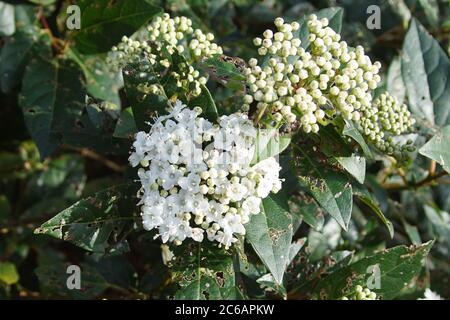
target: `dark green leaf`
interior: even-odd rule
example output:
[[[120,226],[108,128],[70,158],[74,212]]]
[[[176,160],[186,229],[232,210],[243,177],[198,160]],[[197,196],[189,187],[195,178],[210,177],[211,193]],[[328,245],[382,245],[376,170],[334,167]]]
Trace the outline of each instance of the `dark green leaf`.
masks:
[[[39,281],[40,290],[44,297],[53,297],[69,299],[80,299],[82,300],[95,298],[111,286],[104,278],[97,269],[87,264],[83,263],[80,266],[80,289],[69,290],[67,284],[71,275],[76,275],[73,273],[67,273],[70,263],[64,262],[62,257],[54,252],[50,251],[45,253],[48,257],[42,257],[44,253],[40,253],[39,262],[40,260],[39,266],[34,271]]]
[[[271,195],[263,200],[260,214],[252,215],[249,222],[245,225],[246,229],[246,239],[252,246],[262,261],[273,275],[275,280],[278,284],[282,283],[284,273],[289,261],[289,255],[292,238],[292,218],[290,214],[286,200],[283,194],[280,193],[275,195]]]
[[[8,39],[1,51],[0,62],[0,66],[1,88],[4,93],[9,92],[21,82],[25,67],[32,55],[33,47],[34,49],[51,52],[49,46],[47,46],[50,42],[49,34],[38,28],[30,26],[18,30],[12,37]]]
[[[133,228],[135,205],[135,201],[134,197],[136,190],[134,186],[129,184],[125,184],[107,189],[99,192],[93,196],[79,201],[70,207],[61,212],[35,230],[35,234],[46,234],[56,238],[68,241],[86,250],[98,252],[103,252],[107,249],[115,242],[119,241],[121,236]]]
[[[160,81],[159,75],[149,64],[149,69],[143,72],[137,64],[130,64],[123,69],[123,75],[126,94],[132,109],[137,128],[140,130],[148,130],[149,127],[148,122],[153,120],[156,115],[166,113],[169,105],[169,100]],[[158,85],[161,91],[160,94],[147,93],[143,90],[141,88],[143,84],[148,85]]]
[[[352,155],[348,157],[336,157],[337,161],[341,164],[343,168],[353,176],[354,176],[359,183],[364,183],[366,170],[366,162],[365,158],[357,155]]]
[[[136,125],[133,114],[132,108],[128,107],[122,111],[116,126],[113,136],[119,138],[129,138],[138,131]]]
[[[424,206],[425,213],[432,226],[432,231],[437,237],[438,241],[441,241],[450,247],[450,216],[447,212],[438,210],[427,205]]]
[[[425,29],[419,22],[413,19],[404,41],[402,57],[402,71],[403,79],[405,84],[409,102],[412,112],[418,116],[424,118],[432,124],[436,124],[440,126],[450,123],[450,62],[448,56],[438,43]]]
[[[423,146],[419,149],[419,153],[433,160],[442,165],[443,169],[449,173],[450,173],[450,151],[449,147],[450,135],[450,126],[445,126],[447,127],[442,128],[442,131],[434,136],[434,137]]]
[[[401,72],[401,61],[400,57],[396,57],[391,63],[388,70],[387,79],[387,90],[392,96],[396,97],[399,103],[402,105],[405,99],[406,89],[403,80]]]
[[[353,196],[352,185],[346,175],[336,170],[336,168],[331,168],[326,164],[321,163],[317,152],[311,152],[311,148],[302,146],[295,146],[299,156],[298,173],[299,182],[301,186],[307,189],[316,200],[339,224],[345,230],[347,230],[351,215],[353,202]]]
[[[346,120],[345,125],[342,133],[344,136],[348,136],[350,137],[358,143],[362,149],[365,155],[369,158],[373,158],[373,155],[363,136],[362,135],[352,122]]]
[[[354,195],[374,212],[380,219],[387,228],[392,239],[394,235],[394,229],[393,225],[385,216],[381,210],[378,202],[366,188],[365,186],[361,185],[354,185]]]
[[[273,157],[278,155],[286,149],[289,145],[291,141],[291,137],[288,135],[280,135],[277,129],[258,129],[255,145],[255,154],[252,163],[257,163],[268,158]]]
[[[201,107],[203,111],[202,113],[202,117],[204,117],[212,121],[213,121],[217,120],[218,116],[218,111],[213,98],[212,98],[211,94],[206,86],[202,85],[201,86],[201,93],[200,95],[189,100],[188,105],[188,107],[192,109],[193,108],[197,106]]]
[[[425,15],[429,23],[433,28],[437,28],[439,25],[439,5],[437,0],[419,0],[420,5],[423,9],[425,13]]]
[[[76,3],[80,7],[81,13],[81,29],[75,32],[75,43],[80,52],[84,54],[94,54],[108,51],[114,45],[119,42],[123,35],[129,36],[139,29],[144,24],[156,15],[162,12],[160,8],[153,5],[148,1],[134,1],[118,0],[114,1],[106,0],[81,0]]]
[[[399,294],[400,290],[407,286],[410,281],[418,274],[424,265],[425,258],[434,242],[430,241],[420,246],[412,246],[410,247],[400,246],[385,250],[351,264],[336,271],[320,281],[314,289],[315,294],[321,299],[337,299],[352,294],[356,285],[367,287],[369,283],[375,283],[376,273],[372,274],[371,269],[376,265],[379,271],[380,288],[370,289],[383,299],[393,299]]]
[[[411,225],[405,221],[403,221],[403,225],[405,229],[405,231],[409,238],[412,244],[417,245],[423,244],[422,243],[418,229],[416,226]]]
[[[87,56],[79,54],[75,49],[68,49],[68,56],[75,61],[79,65],[83,72],[86,80],[86,88],[89,94],[95,98],[111,102],[119,106],[120,106],[120,98],[118,92],[121,86],[121,80],[119,76],[121,74],[111,72],[102,56]]]
[[[245,77],[239,69],[233,63],[225,61],[218,56],[215,56],[208,59],[202,63],[203,67],[207,69],[207,71],[213,75],[213,79],[217,79],[221,83],[227,87],[233,90],[242,90],[244,85]]]
[[[74,117],[81,115],[85,96],[82,86],[82,77],[73,62],[65,60],[50,60],[38,57],[33,59],[26,68],[20,98],[20,103],[25,118],[25,122],[32,137],[38,147],[42,158],[52,153],[57,147],[59,143],[58,139],[51,134],[55,131],[60,132],[76,126]]]
[[[174,278],[180,287],[175,296],[176,299],[186,300],[213,300],[236,299],[235,278],[232,255],[223,249],[213,246],[196,243],[191,243],[175,250],[175,255],[176,259],[173,263]]]

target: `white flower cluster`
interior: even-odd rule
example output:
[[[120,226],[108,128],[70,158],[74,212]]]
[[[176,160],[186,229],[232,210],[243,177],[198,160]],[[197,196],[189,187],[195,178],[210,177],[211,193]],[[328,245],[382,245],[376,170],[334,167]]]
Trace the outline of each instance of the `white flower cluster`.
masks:
[[[371,107],[362,109],[364,116],[361,118],[360,125],[365,136],[380,150],[389,154],[401,153],[403,151],[413,151],[412,141],[408,141],[405,145],[395,144],[394,143],[391,135],[400,135],[410,130],[415,123],[415,119],[411,117],[411,114],[405,104],[399,105],[395,97],[391,96],[387,91],[375,99]]]
[[[227,248],[237,241],[235,235],[245,235],[244,224],[248,222],[250,215],[259,213],[262,199],[268,196],[270,192],[277,192],[282,188],[279,176],[280,167],[275,158],[268,158],[254,165],[250,164],[254,156],[256,129],[246,115],[239,113],[221,117],[217,125],[199,116],[201,112],[201,108],[189,109],[178,100],[170,114],[157,118],[149,133],[139,131],[133,144],[134,150],[129,158],[132,167],[140,166],[138,173],[142,187],[139,194],[144,228],[148,230],[156,228],[164,244],[169,241],[179,244],[187,238],[202,242],[205,235],[211,241],[216,241]]]
[[[211,33],[204,34],[200,29],[193,29],[191,20],[185,17],[180,17],[170,18],[169,14],[165,13],[162,17],[156,17],[150,25],[134,39],[124,36],[119,44],[113,47],[108,56],[107,60],[112,69],[118,71],[130,63],[139,63],[143,61],[148,61],[152,66],[167,69],[172,65],[166,54],[173,55],[176,51],[186,59],[186,63],[181,63],[175,62],[178,71],[171,70],[171,75],[176,79],[178,87],[183,87],[188,88],[195,96],[201,93],[201,85],[207,83],[207,77],[201,76],[199,71],[194,69],[190,64],[205,57],[209,57],[215,54],[222,54],[222,48],[213,42],[215,36]]]
[[[252,58],[246,71],[247,81],[250,88],[250,94],[245,97],[246,108],[251,102],[256,101],[259,115],[265,115],[278,122],[283,120],[289,123],[297,122],[305,132],[319,132],[319,123],[327,124],[326,117],[333,117],[338,111],[345,119],[358,121],[362,116],[361,111],[371,106],[372,98],[370,91],[376,88],[381,79],[378,73],[381,66],[379,62],[372,63],[369,57],[364,53],[364,49],[360,45],[353,51],[329,25],[329,21],[325,18],[319,20],[316,15],[311,15],[307,21],[309,36],[310,47],[308,51],[301,47],[301,42],[298,36],[299,26],[298,22],[286,23],[281,17],[275,20],[276,32],[267,29],[263,34],[264,39],[258,38],[254,40],[255,45],[260,46],[258,53],[263,56],[269,56],[268,64],[264,66],[258,65],[258,61]]]

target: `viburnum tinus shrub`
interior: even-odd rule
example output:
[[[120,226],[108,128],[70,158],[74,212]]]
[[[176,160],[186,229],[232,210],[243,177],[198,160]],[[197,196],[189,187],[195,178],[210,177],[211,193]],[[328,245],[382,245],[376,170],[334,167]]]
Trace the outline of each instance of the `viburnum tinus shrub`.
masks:
[[[291,299],[375,300],[400,298],[439,297],[429,289],[448,272],[448,166],[450,66],[447,54],[417,19],[412,18],[399,41],[403,46],[385,54],[384,32],[372,46],[352,32],[359,24],[337,7],[299,14],[282,3],[269,9],[263,4],[238,4],[232,1],[215,8],[205,3],[211,18],[197,6],[175,2],[160,7],[147,1],[109,3],[99,0],[80,1],[81,29],[69,31],[61,27],[63,13],[11,5],[7,8],[29,13],[29,22],[18,20],[17,30],[3,43],[0,68],[2,91],[17,94],[24,122],[33,142],[20,144],[15,161],[23,164],[23,173],[2,177],[6,183],[20,185],[24,196],[16,196],[12,188],[0,197],[7,233],[20,234],[24,223],[30,232],[0,246],[14,249],[25,242],[38,258],[34,266],[39,295],[60,298]],[[28,283],[20,284],[12,254],[7,251],[5,263],[0,262],[0,288],[27,288]],[[81,268],[81,290],[68,290],[66,267],[73,263]],[[280,16],[263,22],[250,16],[261,9]],[[67,248],[42,234],[74,244]],[[444,296],[448,296],[448,286],[435,289]],[[13,196],[24,203],[10,206]],[[12,211],[21,213],[17,221],[10,217]],[[434,19],[429,21],[432,28],[438,28]],[[27,53],[17,54],[23,46]]]

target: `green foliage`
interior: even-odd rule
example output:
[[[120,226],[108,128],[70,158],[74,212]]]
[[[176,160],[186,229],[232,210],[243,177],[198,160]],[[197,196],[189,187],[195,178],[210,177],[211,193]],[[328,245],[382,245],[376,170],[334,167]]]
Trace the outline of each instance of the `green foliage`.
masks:
[[[450,64],[448,56],[440,46],[438,42],[428,33],[420,23],[413,19],[405,38],[402,57],[402,73],[408,96],[408,100],[412,111],[433,124],[442,125],[449,124],[450,118]]]
[[[103,252],[113,250],[116,245],[123,245],[124,237],[133,227],[135,218],[134,214],[133,197],[136,191],[134,186],[127,184],[100,191],[92,196],[77,202],[37,228],[34,233],[41,234],[46,234],[56,238],[71,242],[80,247],[87,250],[97,252]]]
[[[272,274],[277,284],[282,284],[283,275],[288,264],[290,255],[289,255],[292,238],[292,219],[288,210],[287,202],[281,193],[276,195],[272,195],[262,201],[261,213],[257,215],[253,215],[246,229],[246,238],[253,248],[264,264]]]
[[[209,300],[236,299],[238,289],[235,284],[235,273],[233,267],[233,257],[229,253],[196,243],[186,245],[182,250],[175,250],[176,259],[173,263],[173,277],[180,287],[176,292],[175,298],[185,300]]]
[[[76,47],[84,54],[93,54],[106,52],[121,39],[123,35],[129,36],[133,33],[148,21],[156,14],[161,13],[161,9],[153,5],[148,1],[133,1],[133,2],[121,0],[112,2],[107,0],[83,0],[76,3],[80,8],[81,14],[82,28],[75,32],[74,38]]]
[[[27,1],[0,1],[0,112],[2,121],[0,147],[0,298],[91,299],[339,299],[358,296],[359,289],[379,280],[379,286],[368,288],[380,299],[417,299],[429,288],[448,299],[450,271],[450,185],[450,111],[449,8],[437,1],[389,1],[382,6],[382,30],[368,30],[365,26],[369,1],[333,1],[343,7],[327,7],[328,1],[220,1],[80,0],[81,30],[67,30],[65,8],[73,2],[64,0],[31,0]],[[273,19],[279,16],[299,23],[298,35],[306,52],[311,48],[306,15],[313,12],[320,18],[328,18],[330,27],[352,46],[362,45],[372,60],[381,60],[383,85],[374,92],[374,96],[386,90],[409,108],[417,121],[411,133],[395,137],[394,143],[412,140],[416,148],[400,161],[374,148],[357,121],[344,120],[328,102],[326,121],[320,122],[320,133],[299,133],[295,126],[284,126],[271,118],[258,121],[256,103],[250,103],[249,117],[257,125],[256,147],[253,164],[273,156],[279,158],[283,190],[262,200],[261,211],[245,224],[246,234],[228,249],[216,245],[205,237],[202,243],[185,241],[179,246],[163,244],[153,231],[144,230],[137,197],[136,170],[129,166],[127,159],[135,134],[141,130],[149,131],[156,116],[165,114],[178,98],[190,108],[202,107],[202,116],[216,123],[220,116],[242,110],[244,96],[249,92],[245,71],[247,60],[258,55],[252,39],[273,28]],[[108,51],[126,36],[134,40],[147,36],[146,25],[164,12],[191,18],[194,27],[214,34],[225,54],[195,58],[191,49],[171,51],[164,47],[156,56],[155,60],[167,59],[169,66],[149,63],[143,56],[118,71],[107,62]],[[174,73],[183,74],[189,65],[209,79],[196,95],[186,83],[180,84]],[[74,264],[80,267],[82,275],[81,290],[69,290],[67,267]]]
[[[421,154],[441,164],[444,170],[450,173],[450,169],[449,165],[450,161],[450,151],[448,147],[448,143],[450,140],[450,126],[442,127],[442,131],[436,135],[423,146],[421,148],[419,151]]]
[[[421,246],[408,248],[403,246],[396,247],[365,258],[333,272],[320,282],[313,290],[313,295],[317,295],[319,299],[335,299],[352,294],[356,285],[365,285],[368,277],[372,277],[373,284],[376,286],[375,279],[377,271],[367,271],[371,266],[375,266],[380,270],[379,279],[380,283],[378,288],[374,287],[373,291],[379,296],[385,299],[393,299],[399,294],[405,283],[409,283],[420,270],[427,255],[432,245],[432,241]]]

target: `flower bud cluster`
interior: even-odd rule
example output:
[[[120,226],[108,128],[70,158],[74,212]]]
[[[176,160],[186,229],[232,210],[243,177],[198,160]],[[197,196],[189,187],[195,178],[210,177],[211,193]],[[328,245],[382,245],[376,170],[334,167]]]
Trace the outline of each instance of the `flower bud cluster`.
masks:
[[[349,297],[343,297],[342,300],[376,300],[377,298],[377,296],[375,292],[370,291],[370,289],[366,288],[361,287],[363,286],[357,285],[355,288],[356,292],[352,295]]]
[[[402,152],[409,152],[413,151],[412,141],[408,141],[404,146],[393,142],[392,136],[397,136],[402,134],[411,130],[416,120],[412,116],[405,104],[400,105],[395,98],[387,92],[381,94],[378,98],[374,100],[370,108],[364,108],[362,111],[362,116],[359,124],[363,133],[379,150],[391,155],[395,155],[400,157]]]
[[[259,213],[262,199],[266,198],[270,192],[278,192],[281,188],[281,181],[279,177],[280,166],[273,157],[251,164],[255,151],[257,130],[246,115],[238,113],[227,116],[222,116],[217,125],[199,116],[202,110],[198,107],[193,110],[188,109],[178,100],[169,115],[160,116],[153,125],[149,133],[139,131],[133,144],[134,149],[129,159],[133,167],[139,166],[138,174],[142,185],[139,194],[143,225],[146,230],[157,229],[163,243],[170,242],[181,244],[187,237],[200,242],[206,237],[211,241],[215,241],[227,248],[237,241],[236,235],[245,235],[244,225],[250,220],[250,215]]]
[[[255,38],[254,43],[259,46],[258,53],[263,56],[268,56],[267,65],[259,66],[257,59],[251,59],[246,74],[251,93],[244,98],[247,104],[256,101],[258,110],[270,115],[277,121],[283,120],[288,123],[298,122],[305,132],[318,132],[320,123],[327,123],[326,118],[334,116],[338,112],[346,119],[360,121],[362,108],[370,108],[372,100],[371,90],[375,89],[380,81],[379,70],[381,66],[379,62],[372,63],[362,47],[358,47],[354,50],[348,46],[334,30],[328,26],[329,22],[326,18],[319,20],[316,15],[311,15],[307,21],[310,46],[308,50],[304,49],[298,35],[300,26],[297,22],[285,23],[282,18],[276,18],[275,23],[278,32],[267,30],[263,33],[264,38]]]
[[[191,20],[185,17],[176,17],[172,19],[166,12],[162,17],[157,17],[147,28],[149,35],[148,39],[159,46],[168,45],[167,49],[176,48],[181,53],[187,51],[194,62],[201,58],[223,53],[222,48],[214,42],[214,35],[211,33],[204,34],[201,29],[193,29]]]
[[[124,36],[119,44],[113,47],[106,60],[113,70],[118,71],[129,64],[136,63],[149,62],[151,66],[158,70],[166,70],[171,67],[172,61],[168,56],[176,53],[183,56],[187,63],[172,63],[177,65],[171,71],[171,75],[176,79],[176,83],[178,87],[188,88],[195,96],[199,95],[201,91],[201,85],[206,83],[207,77],[200,75],[199,71],[194,69],[190,64],[203,58],[216,54],[222,54],[222,48],[213,42],[215,36],[211,33],[204,34],[200,29],[193,29],[191,20],[185,17],[176,17],[172,19],[166,12],[162,17],[158,17],[139,35],[134,39]]]

